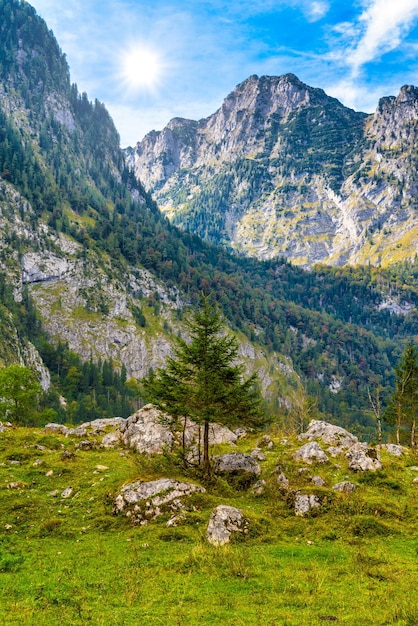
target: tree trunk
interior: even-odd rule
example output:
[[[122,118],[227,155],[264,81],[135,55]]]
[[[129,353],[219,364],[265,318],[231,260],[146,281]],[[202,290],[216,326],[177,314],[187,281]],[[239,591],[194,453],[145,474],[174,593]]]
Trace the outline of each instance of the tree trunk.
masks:
[[[412,421],[411,434],[411,447],[413,452],[415,452],[416,448],[415,432],[416,430],[416,422],[415,417]]]
[[[210,477],[211,472],[209,452],[209,421],[205,419],[204,426],[204,430],[203,449],[204,447],[203,462],[204,472],[206,477]]]

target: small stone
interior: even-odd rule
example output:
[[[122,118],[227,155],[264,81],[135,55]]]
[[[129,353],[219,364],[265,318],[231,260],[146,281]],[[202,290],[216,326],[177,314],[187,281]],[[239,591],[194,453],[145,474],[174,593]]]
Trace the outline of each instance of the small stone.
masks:
[[[283,472],[280,472],[277,477],[277,482],[280,486],[285,488],[289,487],[289,481],[288,479]]]
[[[71,496],[73,492],[73,488],[72,487],[68,487],[61,493],[61,497],[65,499],[71,497]]]
[[[101,464],[97,465],[96,464],[96,469],[100,471],[105,471],[109,469],[109,467],[104,465],[99,465]]]
[[[416,477],[412,480],[412,484],[418,484],[418,477]]]
[[[9,459],[8,462],[10,465],[19,466],[21,465],[21,462],[17,460]]]
[[[6,530],[10,530],[12,529],[12,525],[8,524],[5,524],[5,528]]]
[[[258,480],[252,487],[251,492],[255,495],[260,495],[265,491],[266,481],[264,480]]]
[[[333,486],[333,490],[340,492],[347,493],[348,493],[352,492],[356,490],[356,485],[348,481],[344,481],[339,483],[338,483]]]
[[[319,487],[325,486],[326,483],[325,482],[320,476],[314,476],[311,478],[311,482],[316,486],[320,486]]]
[[[37,459],[33,464],[34,467],[39,466],[43,464],[43,461],[41,459]]]
[[[50,470],[46,472],[45,476],[47,477],[51,477],[53,474],[54,473],[53,470]]]
[[[79,442],[76,447],[81,450],[89,450],[93,449],[94,445],[90,440],[83,440]]]
[[[265,461],[266,459],[265,455],[260,448],[256,448],[252,450],[250,454],[252,458],[258,461]]]
[[[58,495],[59,491],[57,490],[58,489],[54,490],[48,493],[47,495],[51,497],[56,497]]]

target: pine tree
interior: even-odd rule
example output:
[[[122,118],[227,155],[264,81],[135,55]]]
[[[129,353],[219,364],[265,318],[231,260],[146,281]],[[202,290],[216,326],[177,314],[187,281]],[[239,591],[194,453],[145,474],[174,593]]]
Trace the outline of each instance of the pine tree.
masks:
[[[398,364],[395,370],[395,389],[390,398],[388,408],[386,412],[386,419],[395,424],[396,430],[396,440],[399,445],[400,442],[400,430],[404,426],[410,429],[410,438],[411,446],[414,450],[416,446],[415,436],[417,415],[418,411],[418,350],[410,341],[406,347]]]
[[[201,308],[185,320],[189,341],[177,337],[173,357],[169,357],[165,368],[151,374],[143,381],[146,398],[175,419],[182,418],[190,418],[203,427],[203,467],[206,475],[210,475],[209,438],[209,425],[214,422],[230,427],[239,425],[255,426],[263,424],[264,414],[261,407],[261,398],[257,385],[257,374],[243,381],[243,367],[235,363],[238,352],[238,343],[234,335],[224,332],[224,319],[216,307],[211,304],[208,297],[204,297]]]

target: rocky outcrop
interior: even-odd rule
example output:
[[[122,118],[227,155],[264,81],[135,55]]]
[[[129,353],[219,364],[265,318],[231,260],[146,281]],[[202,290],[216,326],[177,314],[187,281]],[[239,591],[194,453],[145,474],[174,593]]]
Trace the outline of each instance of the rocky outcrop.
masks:
[[[260,475],[261,471],[259,464],[256,461],[251,455],[240,453],[231,453],[218,456],[214,458],[213,467],[215,473],[225,476],[227,480],[232,481],[237,484],[244,486],[251,484]]]
[[[322,449],[317,442],[311,442],[306,444],[296,451],[293,456],[296,461],[300,461],[308,464],[317,463],[324,463],[328,461],[328,457]]]
[[[168,478],[161,478],[161,479],[148,482],[138,481],[127,485],[123,487],[114,502],[113,512],[116,514],[122,513],[131,520],[134,524],[143,525],[166,512],[173,513],[177,513],[185,508],[185,499],[189,496],[195,493],[204,493],[205,489],[201,486],[190,483],[183,482]]]
[[[375,471],[382,468],[382,464],[380,460],[380,456],[378,450],[369,446],[367,443],[357,443],[348,450],[346,457],[349,462],[349,469],[356,471]]]
[[[240,510],[230,506],[220,505],[212,512],[207,529],[206,536],[208,542],[216,546],[221,546],[229,543],[232,537],[237,534],[247,534],[249,525],[248,521]]]
[[[348,448],[358,442],[358,438],[343,428],[341,427],[330,424],[324,421],[316,420],[312,420],[309,424],[307,431],[304,433],[298,436],[299,441],[321,439],[323,443],[335,447],[344,448]]]

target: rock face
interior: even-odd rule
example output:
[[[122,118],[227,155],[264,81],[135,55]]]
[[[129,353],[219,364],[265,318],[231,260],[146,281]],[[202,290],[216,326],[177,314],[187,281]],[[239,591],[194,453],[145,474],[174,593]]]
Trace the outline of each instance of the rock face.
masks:
[[[206,535],[208,542],[216,546],[221,546],[230,542],[232,536],[238,533],[243,534],[247,534],[249,525],[247,520],[239,509],[230,506],[220,505],[212,513],[209,522]]]
[[[418,138],[418,88],[411,86],[402,87],[397,97],[382,98],[374,114],[369,116],[346,108],[321,90],[307,86],[291,73],[281,76],[252,76],[238,86],[227,97],[219,110],[209,117],[198,122],[175,117],[161,132],[151,132],[133,148],[126,150],[127,157],[137,176],[175,223],[216,243],[223,243],[248,255],[269,258],[282,256],[309,267],[318,261],[338,265],[347,263],[392,261],[396,258],[413,258],[418,242],[416,207],[418,176],[413,162]]]
[[[215,473],[226,476],[227,480],[231,480],[238,483],[239,485],[244,486],[251,483],[259,476],[261,471],[259,465],[253,457],[249,455],[241,453],[229,453],[216,457],[213,464]]]
[[[162,478],[158,480],[147,482],[138,481],[124,486],[116,498],[114,503],[113,512],[116,514],[123,512],[135,524],[143,525],[165,512],[172,512],[177,513],[184,508],[184,498],[195,493],[205,493],[204,488],[194,484],[182,482],[167,478]]]
[[[311,442],[306,444],[296,451],[294,455],[295,460],[310,464],[315,463],[323,463],[328,461],[328,457],[322,449],[317,442]]]
[[[374,471],[382,468],[379,452],[374,448],[369,447],[367,443],[357,443],[348,450],[346,457],[349,461],[349,469],[356,471]]]
[[[348,448],[357,443],[358,443],[358,438],[343,428],[328,423],[324,421],[316,420],[312,420],[309,425],[307,431],[299,436],[298,439],[302,441],[305,440],[310,440],[321,439],[326,444],[336,447],[344,448],[344,447]]]

